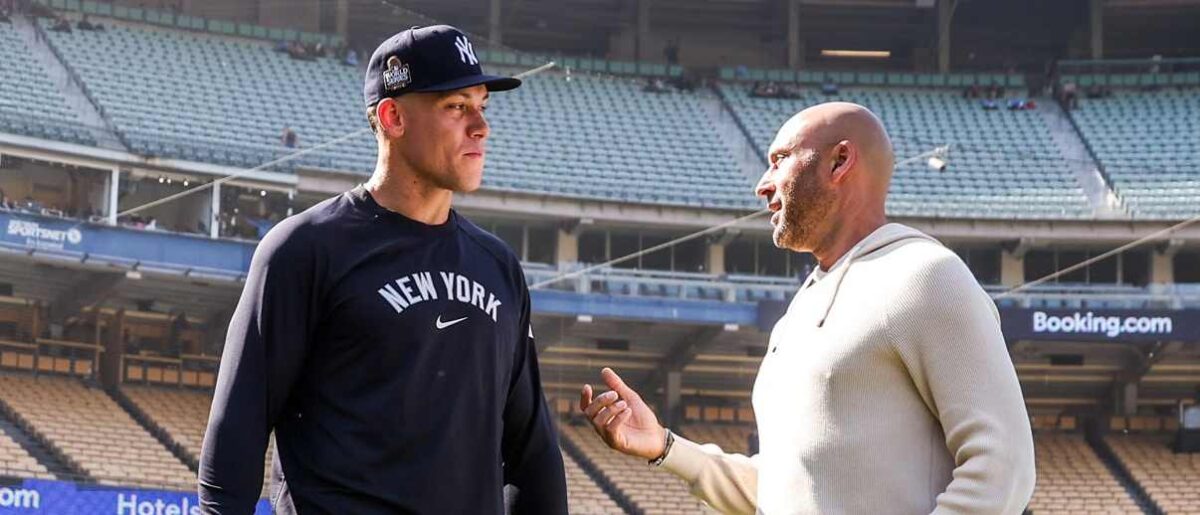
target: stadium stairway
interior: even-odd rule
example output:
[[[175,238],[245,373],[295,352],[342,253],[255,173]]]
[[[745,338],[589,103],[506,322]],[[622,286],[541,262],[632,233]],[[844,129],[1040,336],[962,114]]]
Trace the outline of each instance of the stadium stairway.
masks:
[[[89,97],[84,90],[84,86],[77,80],[67,64],[61,60],[36,22],[21,15],[12,16],[13,25],[33,56],[49,76],[58,90],[66,100],[68,105],[80,119],[84,126],[100,147],[114,150],[129,151],[109,121],[94,102]]]
[[[630,498],[622,493],[605,475],[596,465],[589,460],[584,452],[569,438],[562,434],[561,425],[569,422],[560,421],[559,436],[559,444],[564,453],[574,460],[590,479],[598,485],[602,491],[615,501],[620,507],[628,513],[640,513]]]
[[[1124,488],[1140,509],[1145,513],[1151,515],[1161,515],[1165,513],[1151,499],[1149,495],[1133,477],[1129,470],[1117,457],[1112,449],[1097,429],[1092,425],[1088,425],[1085,429],[1085,439],[1099,457],[1102,463],[1108,468],[1110,472]]]
[[[0,432],[6,435],[55,477],[60,478],[69,478],[77,475],[66,463],[54,454],[51,450],[20,427],[5,409],[0,409]]]
[[[1053,142],[1067,160],[1067,165],[1078,181],[1093,210],[1098,218],[1111,219],[1124,219],[1130,216],[1100,171],[1098,162],[1088,149],[1081,135],[1069,116],[1056,102],[1046,99],[1039,106],[1039,112],[1045,120]]]
[[[751,180],[756,182],[762,175],[767,166],[764,156],[754,145],[749,133],[739,123],[734,113],[728,104],[724,102],[715,90],[706,90],[701,100],[705,114],[709,117],[720,136],[720,139],[731,155],[735,157],[740,172]]]
[[[198,459],[190,453],[179,443],[175,441],[167,430],[155,422],[152,417],[143,410],[119,388],[106,388],[105,391],[141,426],[194,472],[199,470]]]

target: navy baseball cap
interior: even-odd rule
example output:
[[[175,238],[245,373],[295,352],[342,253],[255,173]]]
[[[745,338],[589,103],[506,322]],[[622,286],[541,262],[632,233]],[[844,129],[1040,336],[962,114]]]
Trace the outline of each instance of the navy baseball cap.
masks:
[[[514,89],[522,83],[519,78],[484,75],[471,43],[460,30],[448,25],[436,25],[425,27],[414,27],[399,33],[385,40],[375,51],[368,62],[364,85],[364,100],[367,107],[371,106],[388,97],[394,97],[413,92],[432,92],[449,91],[484,84],[489,91],[502,91]]]

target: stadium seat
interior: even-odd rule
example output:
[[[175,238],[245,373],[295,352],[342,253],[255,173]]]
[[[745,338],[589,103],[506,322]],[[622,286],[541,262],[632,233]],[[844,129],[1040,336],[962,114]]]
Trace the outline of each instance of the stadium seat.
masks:
[[[814,89],[805,89],[801,98],[793,100],[752,98],[746,85],[721,84],[718,89],[757,147],[765,152],[783,118],[810,105],[829,100],[860,102],[880,115],[891,134],[898,161],[939,147],[950,144],[949,169],[943,172],[929,169],[923,160],[897,167],[887,205],[891,215],[1007,219],[1073,219],[1093,217],[1093,213],[1067,162],[1053,143],[1044,117],[1036,111],[1000,112],[982,110],[976,102],[963,99],[959,90],[911,89],[918,79],[914,74],[890,73],[886,81],[896,87],[843,87],[836,96],[827,96]],[[974,75],[949,75],[950,84],[963,79]],[[986,80],[1003,80],[1005,76],[984,75]]]
[[[1200,118],[1196,117],[1197,105],[1195,99],[1200,90],[1196,88],[1146,90],[1117,88],[1110,97],[1082,100],[1079,108],[1070,112],[1085,140],[1098,159],[1109,184],[1133,217],[1154,220],[1176,220],[1200,215],[1200,172],[1200,140],[1194,136],[1200,132]],[[1109,77],[1113,82],[1123,85],[1132,77],[1144,85],[1159,85],[1166,75],[1147,74]]]
[[[1200,454],[1174,454],[1169,447],[1170,436],[1165,434],[1110,434],[1105,440],[1136,482],[1144,489],[1151,499],[1163,513],[1200,513],[1200,488],[1195,487],[1200,483]]]
[[[89,386],[76,379],[18,374],[0,374],[0,404],[26,429],[72,463],[78,470],[104,485],[125,486],[135,485],[191,491],[195,488],[196,475],[192,471],[140,425],[101,389]]]

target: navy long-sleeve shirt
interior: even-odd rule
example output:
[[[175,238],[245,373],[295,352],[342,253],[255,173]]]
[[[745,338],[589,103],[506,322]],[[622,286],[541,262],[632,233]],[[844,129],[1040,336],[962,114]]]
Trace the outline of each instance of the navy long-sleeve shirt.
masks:
[[[380,207],[361,186],[281,222],[264,238],[256,250],[240,301],[230,324],[200,461],[199,490],[201,503],[207,513],[251,513],[262,488],[263,458],[271,431],[276,431],[277,467],[271,502],[277,511],[301,513],[400,513],[497,514],[505,512],[504,484],[518,488],[513,513],[566,513],[565,476],[551,417],[543,399],[530,320],[530,298],[518,260],[505,244],[452,211],[446,223],[431,227]]]

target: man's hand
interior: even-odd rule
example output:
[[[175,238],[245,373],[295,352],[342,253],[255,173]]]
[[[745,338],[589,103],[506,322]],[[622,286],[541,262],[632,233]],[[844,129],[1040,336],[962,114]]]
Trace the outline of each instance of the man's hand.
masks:
[[[602,439],[609,447],[622,453],[650,460],[658,458],[664,450],[666,433],[664,428],[660,426],[655,415],[635,391],[628,387],[616,373],[609,368],[604,368],[601,372],[602,379],[611,390],[593,398],[593,391],[590,385],[585,384],[582,389],[580,401],[580,408],[590,421],[593,427]]]

